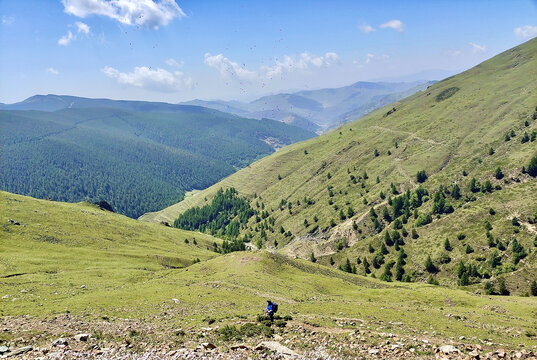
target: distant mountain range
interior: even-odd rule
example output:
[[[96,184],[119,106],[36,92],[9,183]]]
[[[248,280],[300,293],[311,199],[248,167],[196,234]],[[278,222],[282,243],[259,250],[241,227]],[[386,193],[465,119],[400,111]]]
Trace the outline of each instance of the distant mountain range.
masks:
[[[218,110],[238,115],[257,119],[268,118],[280,121],[320,133],[338,126],[349,121],[353,121],[373,110],[423,90],[434,83],[434,81],[416,81],[395,83],[383,82],[359,82],[344,87],[302,91],[265,96],[248,103],[233,101],[212,101],[196,100],[180,103],[184,105],[195,105]]]
[[[113,108],[131,111],[154,112],[180,112],[184,111],[202,113],[210,113],[210,109],[232,114],[243,117],[257,119],[272,119],[302,128],[319,134],[345,123],[357,119],[373,110],[411,95],[432,85],[435,81],[427,81],[423,80],[410,82],[357,82],[346,87],[299,91],[292,93],[283,93],[265,96],[248,103],[232,101],[215,100],[211,101],[201,100],[194,100],[176,104],[156,102],[98,99],[61,95],[35,95],[21,102],[10,104],[0,104],[0,109],[9,110],[26,110],[55,111],[68,108]]]

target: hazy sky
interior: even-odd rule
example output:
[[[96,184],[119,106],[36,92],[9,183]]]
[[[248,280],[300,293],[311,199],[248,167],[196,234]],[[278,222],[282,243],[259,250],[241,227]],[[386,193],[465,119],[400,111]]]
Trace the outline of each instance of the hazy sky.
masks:
[[[537,1],[473,1],[467,0],[423,1],[290,1],[112,0],[0,0],[0,102],[12,103],[36,94],[54,94],[177,102],[196,98],[250,100],[258,96],[279,91],[342,86],[361,80],[384,79],[433,79],[466,69],[500,52],[537,36]]]

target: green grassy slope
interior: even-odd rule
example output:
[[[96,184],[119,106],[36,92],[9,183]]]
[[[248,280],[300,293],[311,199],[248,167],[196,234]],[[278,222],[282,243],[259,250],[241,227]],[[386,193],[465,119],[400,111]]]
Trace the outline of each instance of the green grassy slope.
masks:
[[[1,149],[0,170],[5,175],[0,178],[0,189],[41,198],[74,202],[86,199],[95,200],[107,200],[118,212],[135,218],[146,212],[157,210],[181,200],[185,191],[207,187],[254,160],[274,152],[274,148],[313,137],[313,133],[274,121],[260,121],[242,118],[209,109],[203,111],[147,112],[137,112],[106,108],[71,108],[53,112],[31,111],[0,111],[0,145]]]
[[[212,319],[220,326],[254,320],[268,297],[280,303],[281,314],[293,314],[294,322],[329,328],[340,327],[340,321],[356,322],[386,332],[422,335],[424,331],[432,331],[440,339],[462,336],[500,342],[506,346],[532,345],[537,329],[532,317],[536,298],[493,298],[474,295],[467,292],[420,284],[390,284],[358,275],[348,274],[325,266],[264,251],[238,252],[221,256],[206,249],[216,240],[208,236],[141,222],[97,209],[92,205],[50,202],[2,192],[0,200],[0,215],[1,229],[0,252],[1,316],[17,316],[28,315],[46,319],[68,311],[74,316],[97,322],[102,318],[130,318],[156,322],[169,330],[187,326],[190,332],[206,325],[207,319]],[[194,258],[199,258],[201,262],[189,265]],[[15,220],[19,225],[9,224],[9,219]],[[192,238],[197,239],[198,245],[193,245]],[[178,268],[170,268],[170,262]]]
[[[109,305],[117,300],[110,299],[106,294],[122,289],[126,286],[143,287],[145,282],[158,278],[172,268],[182,268],[192,265],[195,259],[207,260],[219,254],[207,249],[213,249],[213,242],[221,242],[207,235],[189,232],[153,224],[139,222],[121,215],[105,211],[87,203],[72,204],[46,201],[0,191],[0,221],[2,225],[0,245],[0,280],[3,290],[14,296],[19,296],[20,290],[30,288],[34,297],[26,299],[20,312],[48,313],[65,310],[64,305],[80,310],[100,296]],[[2,306],[5,315],[11,312],[20,305],[14,300],[8,307]],[[10,223],[10,219],[19,224]]]
[[[487,218],[494,229],[490,233],[508,247],[501,261],[505,266],[511,259],[509,245],[514,235],[530,254],[512,274],[517,279],[508,279],[508,288],[523,294],[528,288],[525,282],[535,276],[536,262],[532,251],[535,228],[530,224],[514,228],[510,222],[515,215],[526,223],[537,207],[536,179],[520,172],[537,152],[537,141],[522,142],[525,133],[537,132],[537,123],[533,118],[537,104],[537,38],[501,54],[467,71],[437,83],[422,92],[372,113],[357,121],[314,139],[289,146],[270,156],[254,163],[207,189],[163,211],[142,216],[144,220],[172,220],[188,208],[206,203],[220,187],[233,187],[250,199],[252,205],[262,204],[276,223],[267,231],[265,246],[273,247],[276,239],[279,248],[288,253],[306,257],[313,251],[321,257],[337,252],[336,243],[344,238],[353,248],[335,257],[340,263],[344,258],[371,257],[364,244],[378,245],[380,235],[373,228],[367,212],[374,206],[379,214],[388,201],[380,197],[380,192],[392,197],[391,184],[401,193],[417,188],[416,172],[424,169],[430,178],[422,185],[429,190],[430,198],[442,187],[449,189],[457,182],[463,195],[460,200],[451,199],[449,194],[445,195],[455,208],[453,213],[433,218],[432,224],[417,229],[420,237],[416,244],[404,248],[409,255],[408,269],[416,269],[416,279],[424,279],[423,266],[427,255],[438,256],[445,237],[457,246],[456,233],[468,233],[465,242],[474,248],[474,253],[457,255],[460,251],[452,253],[452,263],[441,266],[440,276],[453,285],[455,279],[452,270],[457,260],[483,264],[483,269],[490,272],[495,282],[498,271],[487,268],[485,259],[490,256],[491,249],[482,245],[486,239],[483,223]],[[473,193],[468,189],[472,177],[483,184],[488,180],[500,190]],[[253,219],[242,234],[252,234],[253,242],[260,238],[259,225]],[[431,213],[433,201],[429,200],[417,210],[419,214]],[[349,205],[356,213],[349,219],[341,220],[340,209],[347,213]],[[494,176],[496,167],[501,167],[505,177],[498,181]],[[278,231],[281,225],[293,234],[288,238]],[[411,217],[404,226],[410,232],[415,220]],[[280,208],[281,199],[293,204],[290,212],[287,205]],[[487,217],[489,206],[497,211],[497,215]],[[505,142],[505,134],[512,131],[516,135]],[[313,200],[315,204],[306,204],[305,198]],[[358,224],[356,231],[352,227],[352,221]],[[383,228],[392,227],[386,221]],[[327,187],[332,187],[332,197]],[[368,179],[362,179],[365,171]]]

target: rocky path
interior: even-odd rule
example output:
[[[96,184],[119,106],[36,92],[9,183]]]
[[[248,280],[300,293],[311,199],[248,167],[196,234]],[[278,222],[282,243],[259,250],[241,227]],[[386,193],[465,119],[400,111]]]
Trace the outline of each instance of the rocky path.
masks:
[[[532,348],[506,349],[501,345],[475,339],[439,339],[433,334],[420,334],[408,329],[400,334],[381,332],[372,325],[359,320],[347,319],[337,319],[338,327],[327,328],[293,320],[288,322],[286,328],[277,328],[271,339],[258,336],[223,341],[218,335],[219,326],[182,329],[168,329],[160,323],[121,319],[93,321],[87,322],[66,314],[46,321],[27,317],[4,317],[0,322],[0,359],[112,359],[116,360],[183,359],[357,359],[526,359],[537,360],[537,346]],[[7,334],[12,335],[12,341],[3,341]],[[395,328],[406,329],[402,324],[392,324]]]

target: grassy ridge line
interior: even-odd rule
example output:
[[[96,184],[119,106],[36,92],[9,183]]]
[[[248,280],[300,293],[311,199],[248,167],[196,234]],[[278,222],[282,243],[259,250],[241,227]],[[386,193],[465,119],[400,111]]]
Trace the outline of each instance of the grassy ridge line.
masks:
[[[318,215],[320,228],[326,227],[332,217],[337,219],[337,212],[327,205],[328,198],[326,187],[330,185],[349,194],[336,195],[333,201],[341,207],[348,201],[358,215],[366,212],[371,204],[379,203],[378,195],[380,191],[389,192],[389,184],[393,182],[402,190],[416,187],[415,173],[423,168],[431,175],[426,185],[433,188],[459,181],[465,188],[470,178],[489,179],[495,167],[500,165],[507,173],[516,173],[528,161],[535,149],[533,144],[520,144],[520,137],[504,144],[503,135],[510,130],[516,130],[517,134],[537,128],[535,121],[528,128],[524,128],[524,119],[530,118],[537,102],[537,93],[534,85],[537,75],[533,70],[536,66],[537,40],[533,39],[501,54],[465,72],[435,84],[425,91],[372,113],[357,121],[314,139],[293,145],[255,163],[182,203],[141,218],[147,221],[162,218],[170,220],[191,206],[199,206],[212,197],[218,188],[233,186],[241,193],[248,196],[261,195],[267,208],[277,209],[280,199],[301,200],[305,195],[314,199],[315,205],[298,209],[291,215],[286,212],[275,211],[276,228],[282,225],[296,236],[306,234],[302,220]],[[369,177],[366,190],[350,184],[347,168],[356,176],[367,170]],[[435,100],[443,91],[454,87],[460,88],[452,97],[439,101]],[[496,150],[493,156],[487,155],[491,146]],[[380,157],[373,157],[375,147],[380,151]],[[279,243],[284,245],[287,240],[275,236]],[[470,174],[463,179],[463,169]],[[330,172],[332,176],[330,181],[325,177]],[[397,110],[386,116],[394,106]],[[381,183],[374,183],[377,175]],[[364,198],[368,200],[367,206],[363,202]],[[389,149],[393,155],[386,155]]]
[[[107,212],[87,203],[74,204],[40,200],[0,191],[0,221],[2,225],[0,245],[0,281],[4,290],[14,295],[13,287],[35,291],[35,296],[29,304],[36,302],[38,297],[50,299],[37,307],[34,311],[55,311],[64,298],[74,296],[74,302],[89,289],[103,292],[117,290],[128,284],[139,285],[173,268],[182,268],[191,265],[195,259],[206,260],[219,255],[212,251],[213,243],[221,241],[207,235],[169,228],[156,224],[143,223],[118,214]],[[10,218],[19,225],[10,223]],[[197,246],[192,242],[196,238]]]

